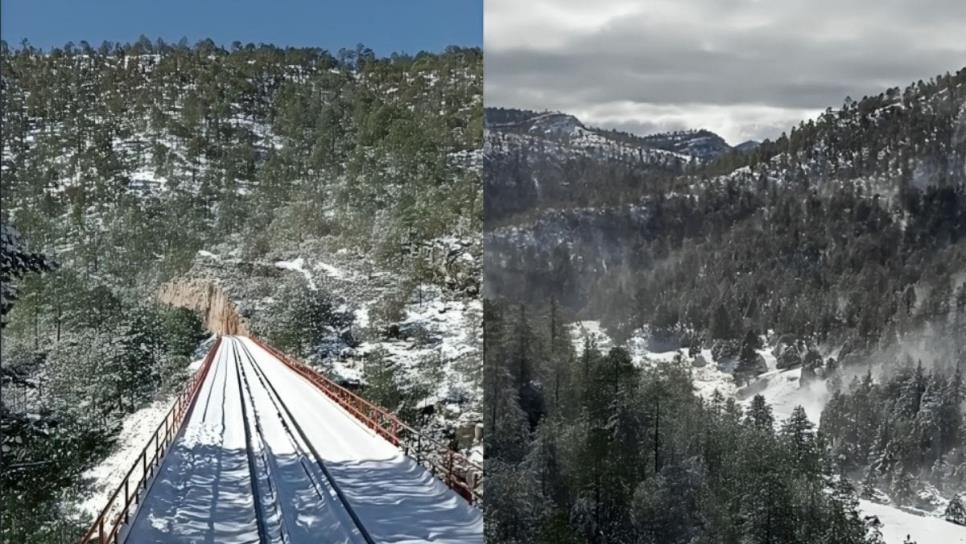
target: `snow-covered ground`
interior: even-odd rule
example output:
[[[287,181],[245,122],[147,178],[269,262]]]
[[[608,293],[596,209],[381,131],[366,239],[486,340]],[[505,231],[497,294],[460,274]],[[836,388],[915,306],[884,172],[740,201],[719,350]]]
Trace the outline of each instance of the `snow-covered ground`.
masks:
[[[824,381],[818,380],[804,385],[800,383],[801,367],[785,370],[771,370],[759,376],[756,384],[751,385],[753,392],[763,395],[771,406],[776,419],[780,420],[789,417],[796,406],[802,406],[811,421],[817,422],[828,398],[829,392]]]
[[[93,517],[98,516],[110,497],[121,483],[128,470],[133,466],[145,445],[149,441],[171,407],[174,398],[156,400],[146,407],[133,413],[124,420],[121,433],[117,437],[117,448],[108,457],[92,468],[83,473],[82,478],[94,483],[93,494],[80,500],[77,504],[80,511]]]
[[[704,398],[709,398],[716,389],[726,397],[736,397],[738,389],[731,374],[718,368],[709,349],[701,350],[697,357],[692,357],[686,348],[666,350],[652,350],[646,330],[637,330],[624,346],[634,363],[640,366],[646,366],[679,361],[690,368],[693,384],[697,394]],[[591,340],[603,354],[614,345],[607,332],[603,329],[598,321],[581,321],[571,325],[570,329],[573,342],[578,354],[583,350],[585,338]]]
[[[570,332],[573,343],[578,355],[582,354],[586,341],[590,341],[593,346],[602,353],[606,353],[613,345],[611,338],[603,329],[599,321],[592,320],[574,322],[570,326]]]
[[[709,349],[703,349],[697,357],[692,357],[686,349],[655,351],[650,348],[650,340],[646,330],[642,329],[635,332],[624,345],[635,363],[641,366],[672,363],[677,360],[691,368],[696,393],[705,398],[717,390],[727,397],[743,399],[742,403],[747,406],[754,394],[762,394],[772,408],[777,422],[787,418],[796,406],[804,407],[809,418],[814,422],[818,421],[829,395],[825,380],[816,380],[804,385],[800,384],[801,368],[780,370],[770,347],[758,350],[768,370],[758,376],[751,385],[738,388],[726,365],[718,365]],[[864,516],[876,515],[882,524],[881,530],[887,544],[903,544],[908,534],[916,544],[966,544],[966,528],[948,522],[934,515],[918,515],[893,505],[860,500],[860,508]],[[583,348],[585,338],[590,338],[603,353],[613,345],[611,338],[597,321],[581,321],[571,325],[571,336],[579,354]]]
[[[378,350],[384,351],[396,364],[415,377],[430,363],[435,364],[440,377],[426,402],[445,402],[478,396],[478,384],[473,383],[473,377],[460,368],[460,363],[470,362],[479,365],[481,361],[481,352],[482,302],[478,299],[458,299],[446,297],[439,287],[424,285],[419,288],[422,292],[421,301],[410,302],[404,309],[404,317],[398,324],[401,331],[413,331],[407,337],[395,339],[379,338],[363,342],[356,353],[363,356]],[[342,373],[350,369],[342,365]],[[368,317],[365,306],[361,311]]]
[[[928,516],[922,516],[907,512],[891,505],[885,505],[865,500],[860,500],[860,509],[864,516],[875,515],[882,524],[880,528],[886,544],[903,544],[908,535],[916,544],[966,544],[966,527],[953,524],[940,518]]]
[[[309,271],[305,269],[303,257],[300,257],[291,261],[278,261],[274,264],[277,268],[291,270],[300,273],[305,278],[310,289],[314,291],[318,289]]]
[[[322,272],[332,278],[339,280],[346,279],[349,274],[345,271],[331,264],[319,261],[314,268]]]
[[[691,356],[687,348],[660,350],[652,349],[647,329],[638,329],[624,345],[635,363],[642,366],[679,361],[691,369],[693,382],[697,393],[707,399],[716,389],[726,397],[740,398],[746,406],[755,394],[762,394],[770,405],[777,420],[787,418],[796,406],[803,406],[812,421],[817,422],[829,394],[824,381],[817,380],[804,386],[800,385],[801,367],[781,371],[777,367],[777,361],[770,348],[757,350],[768,370],[757,377],[751,384],[741,388],[736,384],[728,364],[715,360],[710,349],[702,349],[697,356]],[[578,353],[583,349],[584,338],[590,338],[603,353],[613,346],[613,342],[598,321],[581,321],[571,325],[571,334]]]
[[[366,531],[375,542],[482,542],[482,515],[436,478],[355,419],[299,375],[246,338],[225,337],[185,429],[163,465],[128,533],[135,542],[248,542],[260,540],[274,542],[361,542]]]

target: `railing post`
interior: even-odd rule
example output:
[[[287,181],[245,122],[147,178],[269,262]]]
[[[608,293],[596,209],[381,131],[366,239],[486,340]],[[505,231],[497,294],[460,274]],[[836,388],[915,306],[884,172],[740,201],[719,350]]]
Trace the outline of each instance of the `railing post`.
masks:
[[[104,537],[104,520],[102,516],[99,523],[99,544],[105,544]]]

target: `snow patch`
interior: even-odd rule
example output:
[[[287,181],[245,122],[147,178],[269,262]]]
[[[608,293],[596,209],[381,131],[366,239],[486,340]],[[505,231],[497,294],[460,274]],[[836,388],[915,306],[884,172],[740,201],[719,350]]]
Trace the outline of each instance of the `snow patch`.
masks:
[[[864,516],[875,515],[882,524],[880,528],[886,544],[903,544],[907,535],[918,544],[966,544],[966,527],[953,524],[937,517],[921,516],[905,511],[891,505],[880,504],[866,500],[860,500],[860,510]]]
[[[814,422],[818,422],[829,396],[829,392],[824,380],[815,380],[805,384],[801,384],[801,367],[787,370],[773,370],[760,375],[756,381],[749,385],[747,404],[751,402],[752,393],[761,394],[772,408],[777,421],[789,417],[796,406],[800,406],[804,408],[809,419]]]
[[[275,262],[275,266],[280,269],[284,269],[298,272],[304,276],[311,290],[316,291],[317,287],[309,271],[305,269],[303,257],[299,257],[290,261],[279,261]]]
[[[322,272],[331,278],[341,280],[346,279],[348,274],[343,270],[330,264],[322,262],[319,262],[313,266],[317,270]]]
[[[121,432],[117,438],[117,449],[97,465],[82,474],[82,478],[94,482],[93,493],[81,501],[78,506],[81,511],[95,518],[105,506],[110,496],[121,483],[126,473],[136,461],[145,445],[150,440],[158,426],[163,421],[174,399],[169,398],[156,401],[146,407],[131,414],[124,420]]]
[[[576,350],[578,355],[583,354],[585,340],[589,340],[600,352],[604,353],[612,347],[613,343],[610,337],[603,329],[599,321],[593,320],[586,320],[570,324],[570,333]]]
[[[355,323],[360,327],[365,328],[369,327],[370,321],[369,306],[364,306],[366,307],[361,307],[355,310],[354,315],[355,319]]]

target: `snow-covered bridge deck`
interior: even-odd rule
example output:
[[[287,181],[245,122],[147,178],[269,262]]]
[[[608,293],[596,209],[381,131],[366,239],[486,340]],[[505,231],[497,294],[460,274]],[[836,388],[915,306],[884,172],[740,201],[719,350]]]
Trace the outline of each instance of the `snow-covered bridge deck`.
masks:
[[[224,337],[198,394],[194,407],[128,526],[122,530],[122,541],[140,544],[190,542],[231,543],[276,542],[483,542],[481,513],[399,449],[362,424],[303,377],[247,337]]]

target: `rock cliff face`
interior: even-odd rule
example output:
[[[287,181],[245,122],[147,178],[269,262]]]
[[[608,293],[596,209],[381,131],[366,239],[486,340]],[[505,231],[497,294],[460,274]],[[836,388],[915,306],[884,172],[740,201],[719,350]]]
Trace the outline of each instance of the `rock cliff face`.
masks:
[[[249,335],[248,321],[241,317],[236,306],[227,296],[219,285],[209,279],[182,279],[163,284],[159,290],[158,298],[161,303],[177,307],[185,308],[198,312],[202,317],[206,327],[214,334],[223,335]]]

